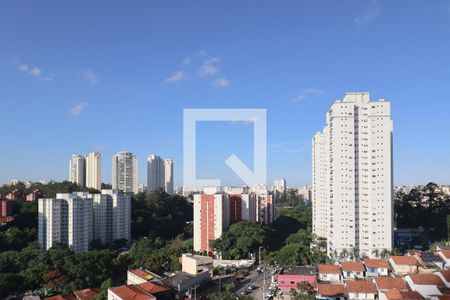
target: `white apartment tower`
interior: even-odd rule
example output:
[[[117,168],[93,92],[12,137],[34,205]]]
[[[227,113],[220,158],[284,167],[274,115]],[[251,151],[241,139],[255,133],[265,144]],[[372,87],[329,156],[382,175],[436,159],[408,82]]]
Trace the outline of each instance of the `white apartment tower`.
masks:
[[[326,238],[328,255],[341,254],[343,250],[349,253],[355,252],[360,256],[374,256],[375,250],[392,249],[393,194],[392,153],[392,137],[393,125],[390,114],[390,103],[381,99],[377,101],[371,102],[368,93],[347,93],[343,100],[338,100],[333,103],[327,113],[326,125],[323,131],[316,134],[312,141],[313,221],[313,233],[318,236]]]
[[[101,154],[98,152],[94,152],[87,154],[85,158],[86,166],[86,187],[101,190]]]
[[[77,184],[81,186],[81,187],[85,187],[86,185],[86,178],[85,176],[86,172],[85,170],[86,166],[86,162],[85,157],[81,155],[73,154],[69,162],[69,181]]]
[[[74,193],[72,194],[57,194],[56,199],[39,199],[38,206],[39,215],[38,220],[38,242],[42,249],[48,249],[56,243],[66,244],[75,252],[87,251],[92,240],[93,227],[92,226],[93,218],[92,211],[93,207],[92,198],[88,193]]]
[[[164,185],[166,193],[171,194],[173,194],[174,190],[173,181],[173,161],[169,159],[165,159],[167,160],[164,160]]]
[[[87,251],[92,241],[97,239],[105,244],[122,239],[131,240],[131,199],[130,195],[125,195],[116,190],[102,190],[102,194],[90,194],[86,192],[78,192],[70,194],[57,194],[55,199],[39,199],[38,206],[39,215],[38,220],[38,241],[41,248],[47,250],[56,243],[66,244],[75,252]]]
[[[112,188],[120,190],[125,193],[133,192],[134,193],[138,193],[138,170],[137,157],[129,152],[121,151],[112,156]]]
[[[168,159],[163,159],[157,155],[153,154],[148,156],[147,161],[147,191],[150,192],[159,189],[163,189],[167,194],[173,194],[173,161]]]
[[[286,180],[284,179],[278,179],[273,181],[273,190],[280,191],[285,191],[286,189]]]

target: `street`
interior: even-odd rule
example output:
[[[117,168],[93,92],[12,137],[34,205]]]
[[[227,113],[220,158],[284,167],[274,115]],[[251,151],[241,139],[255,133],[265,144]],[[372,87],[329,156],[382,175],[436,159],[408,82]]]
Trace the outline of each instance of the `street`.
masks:
[[[254,299],[264,299],[263,291],[266,292],[271,281],[271,275],[272,269],[268,267],[263,272],[259,274],[256,270],[251,271],[249,275],[239,282],[236,282],[235,287],[235,291],[236,295],[243,295],[242,292],[245,291],[246,295],[250,296]],[[249,289],[249,286],[253,286],[252,290]],[[265,283],[265,287],[263,288],[264,283]]]

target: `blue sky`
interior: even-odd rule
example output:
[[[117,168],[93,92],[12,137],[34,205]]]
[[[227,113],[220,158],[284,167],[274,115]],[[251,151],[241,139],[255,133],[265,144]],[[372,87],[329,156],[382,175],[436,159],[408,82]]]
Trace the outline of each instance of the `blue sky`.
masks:
[[[62,180],[67,178],[69,159],[72,153],[102,152],[104,181],[110,181],[111,154],[121,150],[132,151],[139,157],[140,182],[146,182],[145,161],[147,154],[156,153],[175,161],[175,185],[182,182],[182,108],[266,108],[268,121],[268,179],[286,178],[289,186],[311,183],[311,136],[324,126],[326,110],[334,99],[342,98],[347,91],[371,91],[371,98],[385,98],[391,101],[394,124],[394,175],[396,184],[450,183],[450,125],[449,121],[450,55],[450,1],[355,1],[119,1],[1,1],[0,6],[0,97],[2,145],[0,149],[0,183],[15,177],[26,180],[50,179]],[[219,122],[212,124],[198,124],[198,172],[202,177],[223,178],[226,184],[239,184],[240,180],[222,161],[234,152],[251,167],[252,129],[249,125]]]

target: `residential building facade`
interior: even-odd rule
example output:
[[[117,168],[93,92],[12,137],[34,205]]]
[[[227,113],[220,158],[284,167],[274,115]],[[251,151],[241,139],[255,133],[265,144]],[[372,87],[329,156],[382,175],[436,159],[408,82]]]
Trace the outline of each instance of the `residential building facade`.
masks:
[[[371,256],[385,249],[392,250],[393,196],[392,151],[392,137],[393,125],[390,114],[390,102],[381,99],[377,101],[370,101],[369,93],[359,92],[357,93],[347,93],[343,100],[337,100],[331,105],[326,117],[326,125],[322,132],[317,133],[312,140],[313,158],[313,168],[312,172],[313,184],[313,233],[318,236],[327,238],[327,254],[357,251],[358,256]]]
[[[130,152],[122,151],[113,155],[112,160],[112,189],[116,189],[121,191],[125,193],[138,193],[138,161],[137,157]]]

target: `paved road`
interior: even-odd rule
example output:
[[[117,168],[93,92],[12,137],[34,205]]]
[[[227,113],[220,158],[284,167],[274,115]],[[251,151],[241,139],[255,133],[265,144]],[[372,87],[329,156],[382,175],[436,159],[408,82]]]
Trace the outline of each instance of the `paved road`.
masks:
[[[258,274],[255,270],[251,272],[246,278],[241,281],[236,283],[235,288],[235,293],[240,296],[242,291],[250,292],[246,295],[248,295],[255,299],[263,299],[263,290],[264,276],[266,285],[264,289],[266,292],[268,287],[270,283],[271,277],[271,273],[272,269],[267,267],[264,273]],[[248,290],[249,285],[255,286],[255,290]]]

